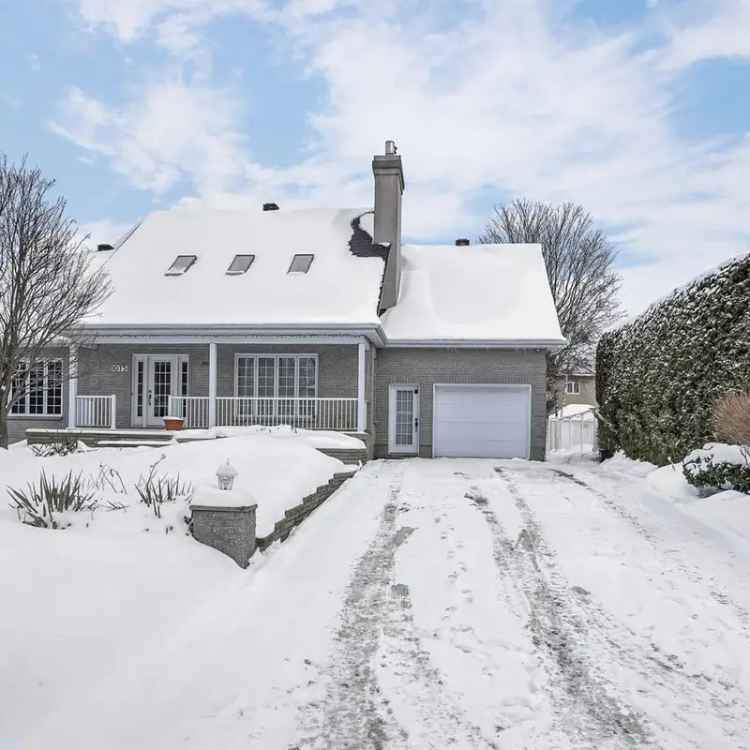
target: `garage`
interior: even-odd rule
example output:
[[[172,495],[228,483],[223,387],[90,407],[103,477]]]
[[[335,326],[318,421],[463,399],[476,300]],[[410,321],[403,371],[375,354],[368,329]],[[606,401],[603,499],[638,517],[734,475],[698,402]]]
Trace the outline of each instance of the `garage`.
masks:
[[[433,456],[455,457],[528,458],[530,445],[530,409],[531,385],[463,384],[434,384],[433,430]]]

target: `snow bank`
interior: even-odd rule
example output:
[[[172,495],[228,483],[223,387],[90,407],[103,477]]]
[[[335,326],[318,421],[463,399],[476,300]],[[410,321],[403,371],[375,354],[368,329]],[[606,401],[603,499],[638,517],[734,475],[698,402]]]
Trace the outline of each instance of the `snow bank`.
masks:
[[[143,516],[119,512],[101,513],[129,528],[130,533],[115,537],[83,527],[57,531],[29,527],[12,520],[0,520],[0,591],[3,599],[0,620],[0,747],[22,749],[25,744],[12,745],[12,738],[19,737],[71,696],[84,697],[95,683],[117,670],[126,670],[134,652],[156,647],[170,632],[175,632],[197,603],[223,586],[231,586],[240,569],[228,558],[180,533],[144,532]],[[3,484],[8,477],[6,460],[0,467]]]
[[[245,435],[265,435],[272,438],[296,440],[302,443],[316,448],[347,449],[361,450],[366,448],[365,444],[357,438],[340,432],[332,431],[318,431],[293,428],[287,425],[281,425],[272,427],[256,426],[220,427],[208,429],[196,429],[182,430],[177,434],[177,438],[203,439],[207,440],[226,437],[233,437]]]
[[[38,479],[42,469],[50,476],[62,477],[70,471],[94,478],[101,464],[114,468],[119,472],[130,492],[127,498],[110,491],[100,492],[102,499],[128,503],[129,513],[142,515],[144,506],[138,502],[133,487],[141,475],[146,474],[150,465],[164,456],[158,467],[159,473],[176,475],[193,484],[216,485],[216,469],[228,458],[239,471],[234,487],[253,496],[258,504],[257,515],[257,534],[262,537],[271,531],[275,522],[283,516],[284,510],[296,504],[343,468],[342,462],[322,454],[303,440],[275,439],[264,433],[244,434],[222,440],[167,445],[163,447],[126,449],[106,448],[60,457],[37,458],[26,447],[0,453],[0,519],[15,520],[14,512],[7,507],[8,500],[5,485],[20,487]],[[105,528],[108,533],[132,533],[132,528],[122,524],[120,514],[98,511],[87,521],[92,527]],[[83,519],[75,519],[78,525],[84,523]]]

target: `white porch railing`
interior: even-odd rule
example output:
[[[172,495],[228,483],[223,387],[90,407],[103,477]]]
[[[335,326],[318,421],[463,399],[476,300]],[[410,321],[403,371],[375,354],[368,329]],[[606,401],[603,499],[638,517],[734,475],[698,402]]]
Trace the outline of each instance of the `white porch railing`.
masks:
[[[553,415],[548,418],[547,451],[564,450],[576,450],[582,454],[597,450],[598,424],[593,408],[579,414],[562,417],[557,417]]]
[[[75,427],[87,427],[116,429],[116,395],[98,395],[88,396],[76,395],[75,400]]]
[[[183,425],[187,428],[198,429],[204,429],[208,427],[209,423],[209,397],[185,396],[170,396],[169,401],[169,415],[179,417],[185,420]]]
[[[292,398],[216,397],[216,427],[254,425],[269,426],[284,425],[315,430],[357,431],[358,398]],[[171,396],[169,403],[170,414],[185,419],[185,427],[206,428],[209,424],[209,397],[187,397]]]

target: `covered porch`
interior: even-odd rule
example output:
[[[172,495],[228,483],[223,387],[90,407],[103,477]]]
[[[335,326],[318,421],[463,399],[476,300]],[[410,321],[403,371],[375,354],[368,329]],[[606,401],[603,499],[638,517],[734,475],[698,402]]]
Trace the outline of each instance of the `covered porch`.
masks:
[[[85,350],[71,353],[79,358],[79,371],[68,382],[67,428],[128,429],[164,429],[164,417],[183,418],[185,429],[205,429],[220,427],[289,425],[297,428],[367,433],[372,394],[372,348],[364,337],[336,337],[293,337],[210,341],[205,343],[144,340],[122,343],[103,340]]]

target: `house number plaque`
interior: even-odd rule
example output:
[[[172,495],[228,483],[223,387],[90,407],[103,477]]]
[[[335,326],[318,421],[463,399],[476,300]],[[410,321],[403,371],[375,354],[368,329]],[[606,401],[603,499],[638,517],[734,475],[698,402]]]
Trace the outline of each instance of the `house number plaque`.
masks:
[[[129,368],[128,369],[128,365],[120,364],[113,364],[111,370],[112,368],[112,372],[119,373],[127,373]]]

